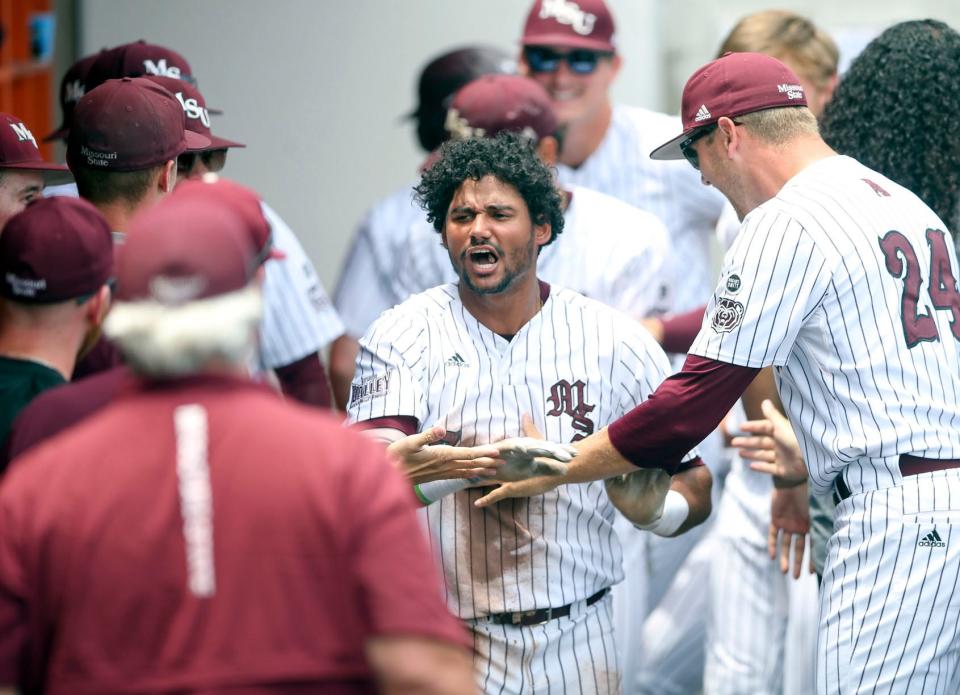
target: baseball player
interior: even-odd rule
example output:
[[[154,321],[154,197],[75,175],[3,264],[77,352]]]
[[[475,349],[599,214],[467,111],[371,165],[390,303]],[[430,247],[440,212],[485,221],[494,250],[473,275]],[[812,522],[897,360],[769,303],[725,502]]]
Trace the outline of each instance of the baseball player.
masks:
[[[349,410],[351,419],[376,429],[395,428],[397,437],[441,426],[451,444],[481,445],[521,434],[524,413],[554,442],[581,440],[645,397],[667,372],[666,357],[639,325],[613,310],[567,289],[555,289],[537,279],[537,251],[555,240],[564,223],[552,175],[523,137],[506,131],[493,139],[475,138],[444,144],[438,161],[425,172],[417,192],[456,269],[458,281],[418,294],[380,316],[362,340]],[[473,503],[484,494],[462,478],[418,485],[432,542],[442,561],[449,606],[473,631],[479,684],[484,692],[620,692],[609,588],[622,578],[620,545],[612,524],[615,511],[602,485],[572,486],[548,495],[480,510]],[[701,522],[710,511],[710,474],[691,451],[671,486],[669,479],[653,505],[630,516],[662,535],[673,535]]]
[[[39,198],[47,184],[56,185],[70,180],[72,176],[66,167],[43,159],[34,136],[26,124],[19,118],[10,114],[0,113],[0,229],[13,216],[24,209],[31,202]]]
[[[264,292],[265,307],[258,353],[258,366],[261,371],[274,371],[285,395],[304,403],[328,409],[332,403],[331,391],[320,353],[343,332],[343,325],[301,244],[291,229],[269,205],[261,201],[263,214],[270,226],[274,246],[282,256],[278,261],[267,265]],[[212,134],[210,116],[203,94],[192,84],[175,78],[155,76],[150,78],[174,94],[184,109],[186,128],[208,138],[211,144],[205,149],[186,152],[177,157],[178,183],[224,170],[229,149],[246,146],[241,143]]]
[[[814,690],[815,635],[817,579],[807,574],[792,582],[768,557],[768,529],[770,522],[773,485],[769,477],[751,470],[745,461],[735,456],[724,484],[724,494],[717,511],[712,542],[709,607],[707,617],[705,676],[705,693],[808,693]],[[836,85],[839,53],[833,40],[804,17],[783,10],[768,10],[746,16],[735,25],[717,52],[718,57],[728,52],[758,51],[777,58],[798,75],[811,112],[819,118]],[[762,418],[759,401],[768,397],[779,403],[771,375],[754,384],[727,424],[728,431],[736,431],[737,420]],[[799,528],[809,525],[808,494],[804,486],[780,492],[778,517],[788,508],[797,510]],[[741,227],[733,207],[727,204],[717,229],[722,246],[728,251]],[[795,672],[783,665],[799,665]],[[788,639],[788,631],[798,636]],[[791,614],[799,618],[791,623]]]
[[[106,327],[138,377],[113,405],[17,462],[0,490],[0,687],[18,685],[21,691],[84,695],[141,692],[384,692],[468,693],[473,679],[466,633],[444,607],[437,576],[417,521],[409,489],[378,447],[315,410],[285,401],[241,375],[254,340],[261,307],[257,278],[258,252],[246,227],[248,216],[212,197],[171,196],[137,218],[118,257],[118,300]]]
[[[663,384],[653,397],[604,431],[578,444],[579,453],[561,480],[577,483],[652,465],[663,466],[712,429],[763,366],[775,365],[778,391],[797,433],[815,492],[834,490],[839,501],[823,579],[817,665],[817,692],[836,693],[879,688],[896,692],[951,692],[959,653],[954,617],[960,606],[952,587],[960,577],[960,550],[950,535],[960,489],[960,344],[956,254],[944,223],[910,191],[850,158],[836,155],[821,139],[796,76],[778,61],[762,54],[734,53],[707,64],[691,77],[683,91],[684,132],[653,152],[653,156],[684,157],[727,196],[745,223],[724,262],[720,283],[684,370]],[[478,503],[484,506],[515,496],[554,489],[556,478],[503,484]],[[682,426],[675,421],[678,411],[688,414]]]
[[[409,295],[397,292],[394,282],[410,226],[423,221],[423,212],[412,200],[409,184],[373,204],[358,225],[342,268],[334,295],[334,303],[343,321],[345,332],[332,345],[330,358],[331,378],[338,407],[346,406],[359,346],[357,342],[380,313],[400,302]],[[449,100],[455,91],[473,79],[485,74],[513,74],[517,68],[515,62],[500,49],[486,46],[471,46],[448,51],[432,59],[421,71],[418,85],[419,105],[408,117],[415,121],[418,141],[424,153],[432,153],[448,136],[444,126]]]
[[[669,242],[665,228],[658,218],[609,196],[577,186],[562,191],[564,233],[557,243],[544,247],[537,258],[538,277],[552,285],[571,289],[630,315],[639,316],[662,314],[669,310],[670,286],[665,268],[669,254]],[[492,137],[504,130],[521,133],[535,145],[545,164],[554,166],[560,145],[556,136],[557,124],[548,94],[535,82],[519,75],[490,75],[476,79],[457,92],[451,104],[447,122],[453,140],[479,136]],[[424,219],[421,224],[412,226],[395,281],[397,296],[408,296],[456,279],[446,248],[438,242],[436,230]]]

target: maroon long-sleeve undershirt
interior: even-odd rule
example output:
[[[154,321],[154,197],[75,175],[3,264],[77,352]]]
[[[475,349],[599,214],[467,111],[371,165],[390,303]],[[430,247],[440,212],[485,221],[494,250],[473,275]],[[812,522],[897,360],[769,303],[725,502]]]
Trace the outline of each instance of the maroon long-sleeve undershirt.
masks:
[[[681,372],[668,378],[647,400],[609,426],[608,433],[613,445],[621,455],[639,467],[662,468],[673,474],[680,468],[682,457],[713,431],[760,370],[756,368],[739,366],[691,355],[687,359]]]

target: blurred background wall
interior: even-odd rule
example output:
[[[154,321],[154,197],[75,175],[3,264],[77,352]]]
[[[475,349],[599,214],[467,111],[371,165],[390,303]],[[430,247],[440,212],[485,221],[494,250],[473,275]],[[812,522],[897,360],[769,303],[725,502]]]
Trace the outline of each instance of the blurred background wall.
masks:
[[[212,122],[215,133],[247,143],[247,150],[231,150],[225,174],[255,188],[295,229],[317,266],[324,284],[331,292],[355,223],[374,200],[413,181],[421,158],[410,125],[401,116],[415,106],[415,80],[421,66],[434,54],[459,45],[484,41],[515,52],[529,2],[525,0],[485,0],[469,3],[440,0],[273,0],[56,0],[53,4],[58,23],[54,90],[64,69],[78,56],[138,38],[169,46],[188,57],[209,105],[225,111]],[[741,15],[774,6],[803,13],[834,34],[846,61],[875,34],[894,21],[932,16],[960,28],[960,2],[937,0],[847,0],[799,0],[773,3],[739,0],[608,0],[618,22],[617,42],[625,63],[614,92],[617,100],[675,113],[685,77],[713,56],[722,37]],[[60,122],[55,95],[52,122]]]

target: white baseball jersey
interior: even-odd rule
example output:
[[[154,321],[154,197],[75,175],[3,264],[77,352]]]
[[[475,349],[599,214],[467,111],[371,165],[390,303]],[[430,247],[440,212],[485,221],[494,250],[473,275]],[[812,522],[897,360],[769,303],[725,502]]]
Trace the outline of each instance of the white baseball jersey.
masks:
[[[399,269],[399,259],[405,257],[405,245],[411,226],[425,223],[425,213],[413,199],[413,185],[411,184],[376,202],[367,212],[355,231],[352,243],[342,269],[335,292],[334,301],[349,336],[359,338],[380,314],[406,298],[409,294],[397,295],[393,280]]]
[[[306,356],[322,350],[344,332],[344,327],[317,275],[315,269],[294,233],[272,208],[262,202],[263,213],[271,228],[274,246],[285,254],[285,258],[272,260],[265,264],[264,299],[264,314],[260,332],[260,360],[262,368],[273,369],[290,364]]]
[[[640,108],[615,105],[610,125],[598,148],[576,169],[563,165],[558,166],[558,179],[563,186],[579,185],[605,193],[658,216],[666,226],[671,238],[673,270],[676,280],[673,311],[680,312],[702,305],[709,298],[715,275],[710,266],[710,240],[725,200],[719,192],[702,184],[700,174],[684,161],[658,161],[649,159],[649,152],[681,131],[680,118]]]
[[[443,285],[412,297],[380,317],[362,339],[348,412],[354,421],[401,416],[415,417],[421,431],[438,424],[446,427],[451,442],[470,446],[521,435],[521,415],[530,413],[541,432],[551,441],[571,442],[591,434],[646,398],[667,375],[668,363],[662,350],[643,329],[620,313],[569,290],[552,290],[541,310],[509,341],[486,328],[464,308],[455,285]],[[614,510],[600,481],[586,484],[563,486],[542,496],[505,501],[485,510],[472,505],[484,492],[468,489],[443,498],[425,509],[432,540],[442,560],[450,611],[464,619],[492,614],[561,606],[586,598],[622,579],[620,545],[612,526]]]
[[[657,217],[614,198],[579,186],[574,186],[568,191],[572,194],[564,216],[564,230],[550,245],[541,248],[537,263],[539,277],[555,286],[569,288],[634,317],[661,315],[671,309],[671,275],[668,271],[670,244],[666,229]],[[441,244],[441,235],[425,219],[411,227],[403,261],[398,263],[394,295],[405,297],[444,283],[458,281],[447,251]]]
[[[960,458],[960,297],[956,289],[956,258],[952,239],[939,218],[912,193],[849,157],[835,156],[814,163],[788,181],[776,196],[750,213],[725,260],[719,286],[707,310],[703,327],[690,353],[751,368],[775,365],[779,393],[799,439],[815,489],[826,493],[839,470],[846,468],[846,481],[852,490],[891,487],[901,479],[897,457],[905,452],[932,459]]]
[[[323,349],[344,332],[344,327],[317,275],[314,267],[294,233],[272,208],[261,201],[263,213],[271,228],[273,245],[285,254],[285,259],[275,259],[265,264],[265,278],[263,290],[264,314],[260,329],[259,368],[264,370],[282,367]],[[78,196],[76,183],[44,188],[44,196]]]

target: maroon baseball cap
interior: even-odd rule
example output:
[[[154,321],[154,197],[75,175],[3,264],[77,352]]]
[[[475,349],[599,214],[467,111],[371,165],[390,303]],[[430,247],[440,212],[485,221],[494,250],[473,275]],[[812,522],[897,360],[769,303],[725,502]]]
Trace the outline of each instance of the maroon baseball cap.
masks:
[[[245,144],[212,135],[209,117],[210,113],[206,106],[205,99],[195,85],[176,78],[156,76],[147,76],[146,78],[162,86],[173,94],[183,107],[186,119],[186,129],[209,138],[210,144],[206,149],[220,149],[234,147],[246,147]]]
[[[174,195],[166,197],[133,219],[125,243],[119,250],[117,265],[117,300],[130,302],[150,300],[172,306],[238,291],[249,284],[257,269],[257,250],[240,214],[213,196]]]
[[[201,150],[209,147],[209,139],[185,128],[186,117],[182,105],[173,94],[149,79],[143,78],[122,78],[108,81],[86,93],[76,106],[67,145],[67,162],[72,169],[78,166],[116,171],[133,171],[159,165],[176,157],[186,149]]]
[[[521,42],[523,46],[546,46],[580,48],[601,51],[615,52],[613,40],[615,25],[611,12],[602,0],[536,0],[527,17]]]
[[[8,169],[39,172],[42,176],[45,184],[54,184],[65,183],[72,180],[72,175],[65,166],[45,161],[40,152],[35,138],[22,120],[10,114],[0,113],[0,169]]]
[[[191,198],[196,199],[213,200],[230,208],[240,216],[257,252],[258,265],[270,259],[281,259],[285,257],[284,253],[273,246],[272,228],[264,216],[260,197],[252,190],[233,181],[220,177],[214,173],[207,173],[200,177],[190,179],[178,184],[173,195],[185,199]]]
[[[549,95],[544,88],[532,79],[514,75],[487,75],[470,82],[456,93],[448,111],[446,127],[452,139],[465,139],[471,137],[492,137],[503,130],[518,132],[537,142],[543,138],[556,134],[558,124]]]
[[[807,106],[804,90],[795,74],[777,59],[764,54],[744,52],[740,53],[728,53],[698,69],[687,82],[683,90],[681,110],[683,133],[651,151],[651,158],[659,160],[683,159],[681,144],[697,129],[714,124],[721,116],[731,118],[748,113],[774,108]]]
[[[93,63],[99,58],[100,54],[93,54],[77,61],[67,70],[61,81],[59,95],[59,101],[63,117],[61,125],[54,131],[44,137],[43,141],[48,142],[67,137],[72,119],[73,111],[77,102],[86,92],[86,78]],[[107,50],[103,48],[102,53]]]
[[[113,241],[109,225],[96,208],[86,200],[65,196],[53,196],[36,200],[9,220],[0,234],[0,295],[20,303],[43,304],[65,301],[95,292],[112,278],[114,273]]]
[[[124,77],[137,77],[152,75],[171,77],[191,82],[195,81],[189,63],[182,55],[166,47],[148,43],[142,39],[137,41],[121,45],[101,52],[91,65],[86,77],[86,90],[89,91],[110,79],[118,79]]]

